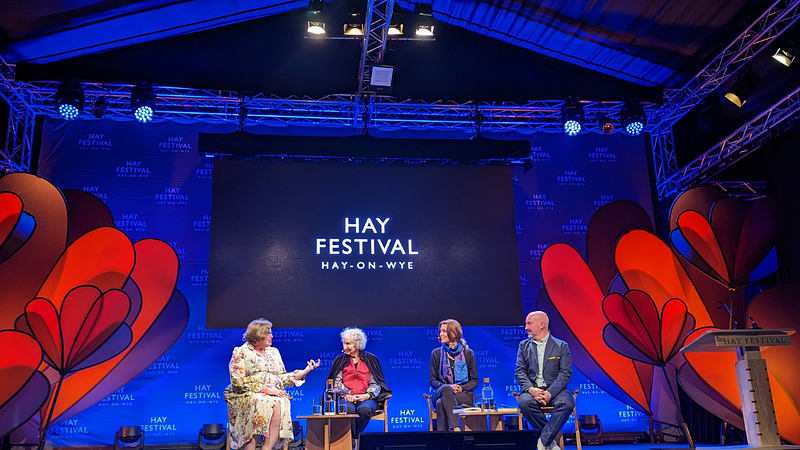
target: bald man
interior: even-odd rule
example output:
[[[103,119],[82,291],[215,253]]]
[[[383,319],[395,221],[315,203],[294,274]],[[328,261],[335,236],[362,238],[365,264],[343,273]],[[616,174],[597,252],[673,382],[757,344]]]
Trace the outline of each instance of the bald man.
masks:
[[[549,332],[549,318],[543,311],[534,311],[527,315],[525,325],[529,338],[522,341],[518,349],[516,367],[516,376],[522,390],[519,400],[519,408],[523,415],[535,428],[540,430],[540,438],[537,446],[538,450],[560,450],[555,441],[555,437],[566,423],[574,407],[574,402],[571,394],[566,388],[572,373],[571,355],[567,343],[552,336]],[[540,409],[541,406],[554,406],[549,422]]]

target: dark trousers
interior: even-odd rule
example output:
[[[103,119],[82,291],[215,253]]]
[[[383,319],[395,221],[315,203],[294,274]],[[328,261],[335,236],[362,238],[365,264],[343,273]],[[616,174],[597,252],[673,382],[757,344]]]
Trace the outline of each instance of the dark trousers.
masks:
[[[567,422],[572,412],[574,405],[572,394],[569,390],[565,389],[554,396],[548,405],[554,407],[550,420],[548,421],[543,413],[540,409],[540,405],[529,392],[522,393],[519,398],[519,408],[525,418],[536,429],[541,430],[540,435],[540,439],[543,445],[547,447],[552,444],[557,434]]]
[[[377,410],[377,403],[373,400],[366,400],[355,405],[351,402],[346,402],[347,414],[357,414],[360,416],[355,419],[351,419],[351,429],[354,439],[358,439],[360,435],[366,427],[371,418],[372,414]]]
[[[450,385],[445,384],[439,387],[431,397],[431,401],[437,415],[436,424],[437,422],[437,431],[447,431],[459,426],[459,419],[458,415],[453,413],[453,409],[458,405],[466,404],[473,407],[474,399],[472,392],[464,392],[454,393]]]

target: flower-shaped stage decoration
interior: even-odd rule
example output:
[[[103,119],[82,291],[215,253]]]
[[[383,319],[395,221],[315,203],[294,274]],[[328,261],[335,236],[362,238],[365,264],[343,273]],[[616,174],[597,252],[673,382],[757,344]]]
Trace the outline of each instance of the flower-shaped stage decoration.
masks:
[[[653,366],[624,356],[603,343],[603,329],[608,322],[603,319],[602,300],[611,293],[628,296],[628,291],[641,291],[650,298],[659,311],[672,299],[681,299],[698,329],[727,328],[730,316],[718,307],[721,301],[727,304],[734,298],[744,318],[744,289],[737,289],[733,296],[727,286],[710,277],[655,235],[648,216],[641,207],[631,201],[618,201],[602,206],[591,219],[587,236],[587,256],[585,262],[577,250],[565,244],[552,244],[542,256],[541,269],[545,286],[536,305],[550,315],[553,332],[569,341],[575,366],[603,389],[625,403],[643,411],[654,420],[676,424],[680,421],[664,382],[652,374]],[[724,261],[734,248],[733,271],[727,261],[723,271],[718,262],[708,263],[737,283],[749,283],[773,272],[776,268],[772,259],[775,235],[768,239],[752,230],[772,231],[773,207],[766,201],[743,209],[727,199],[727,195],[717,188],[700,188],[685,192],[674,201],[671,213],[673,230],[679,227],[678,218],[687,210],[706,211],[712,218],[709,222],[717,235]],[[719,417],[743,429],[733,362],[724,353],[704,354],[700,360],[688,364],[682,355],[670,357],[668,352],[662,355],[669,380],[679,379],[682,387],[696,402]],[[791,389],[790,370],[783,367],[792,365],[789,358],[776,358],[768,351],[763,353],[775,381],[772,385],[781,436],[793,442],[800,442],[800,413],[795,405],[800,405],[800,392]],[[753,309],[767,298],[778,297],[782,300],[769,300],[773,304],[792,301],[786,288],[769,295],[774,288],[755,297],[750,304],[749,314],[761,323],[774,316],[775,328],[799,328],[800,322],[797,317],[781,314],[779,309],[759,308],[756,314]],[[740,217],[726,230],[721,224],[725,215],[735,213]],[[689,214],[683,231],[703,229]],[[703,251],[704,259],[711,261],[715,251]],[[699,248],[697,234],[689,239]],[[651,349],[649,360],[653,361],[658,353]],[[687,340],[695,338],[697,330]]]
[[[40,410],[42,443],[49,426],[70,417],[112,393],[147,368],[179,338],[188,320],[188,304],[176,287],[179,261],[172,247],[160,240],[144,239],[134,243],[121,231],[113,227],[113,217],[102,202],[89,194],[78,191],[61,191],[44,179],[28,174],[17,173],[0,177],[0,282],[4,299],[0,306],[0,331],[16,328],[15,335],[25,335],[36,343],[41,363],[32,378],[47,381],[44,405],[37,398],[30,382],[20,385],[13,393],[0,390],[1,400],[7,397],[14,400],[0,404],[0,417],[10,414],[19,402],[28,402]],[[3,359],[3,363],[24,365],[27,357],[11,351],[9,360]]]

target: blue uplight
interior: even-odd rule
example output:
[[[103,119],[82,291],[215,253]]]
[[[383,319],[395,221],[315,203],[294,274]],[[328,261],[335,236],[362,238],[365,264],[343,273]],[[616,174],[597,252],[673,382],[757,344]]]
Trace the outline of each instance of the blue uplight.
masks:
[[[76,106],[69,104],[62,104],[58,106],[58,111],[62,118],[66,120],[75,120],[79,115],[79,110]]]
[[[573,120],[569,120],[564,123],[564,131],[567,135],[571,136],[575,136],[580,132],[582,127],[579,121]]]
[[[134,116],[138,122],[143,123],[150,122],[153,118],[154,114],[153,109],[149,106],[145,105],[143,106],[139,106],[134,112]]]
[[[629,123],[625,126],[625,130],[629,135],[633,136],[637,136],[643,132],[644,128],[644,123],[640,121],[636,121]]]

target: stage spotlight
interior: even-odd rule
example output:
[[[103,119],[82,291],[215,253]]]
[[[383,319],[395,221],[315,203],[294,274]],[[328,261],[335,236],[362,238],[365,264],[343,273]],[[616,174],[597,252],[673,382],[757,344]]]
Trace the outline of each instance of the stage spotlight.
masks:
[[[601,126],[601,130],[602,130],[604,134],[610,134],[614,132],[615,128],[610,118],[607,114],[603,113],[597,113],[597,123]]]
[[[749,97],[759,85],[760,81],[756,74],[751,69],[746,69],[743,73],[739,75],[737,81],[731,89],[724,97],[741,108],[744,105]]]
[[[789,67],[792,63],[800,51],[796,45],[790,40],[776,50],[778,51],[772,57],[777,61],[787,67]]]
[[[106,112],[108,106],[108,102],[106,96],[99,96],[95,101],[92,107],[91,111],[95,118],[99,119],[103,118]]]
[[[324,0],[310,0],[309,3],[307,15],[307,33],[315,35],[321,35],[326,33],[326,25],[324,17],[325,5]]]
[[[199,431],[198,440],[198,448],[201,450],[221,450],[226,448],[226,430],[223,424],[204,424]]]
[[[358,13],[352,12],[348,14],[346,23],[344,25],[344,35],[349,36],[362,36],[364,33],[364,26],[362,14]]]
[[[391,93],[393,83],[394,67],[392,66],[377,65],[372,67],[370,81],[370,90],[377,93],[382,93],[384,94]]]
[[[84,109],[85,97],[83,87],[78,80],[71,80],[63,82],[59,86],[55,97],[56,109],[63,119],[68,120],[75,120]]]
[[[621,110],[621,122],[625,132],[632,136],[637,136],[642,133],[646,124],[646,116],[642,106],[638,99],[626,99]]]
[[[122,426],[116,434],[114,444],[114,450],[144,450],[144,440],[145,438],[140,426]]]
[[[151,83],[138,83],[131,91],[131,109],[137,121],[144,123],[150,122],[154,118],[155,102],[156,98]]]
[[[434,36],[434,19],[431,5],[427,3],[418,3],[415,5],[416,29],[416,36],[429,37]]]
[[[562,125],[565,133],[570,136],[575,136],[581,131],[584,120],[584,114],[583,107],[577,98],[572,97],[568,97],[562,107],[561,116]]]

